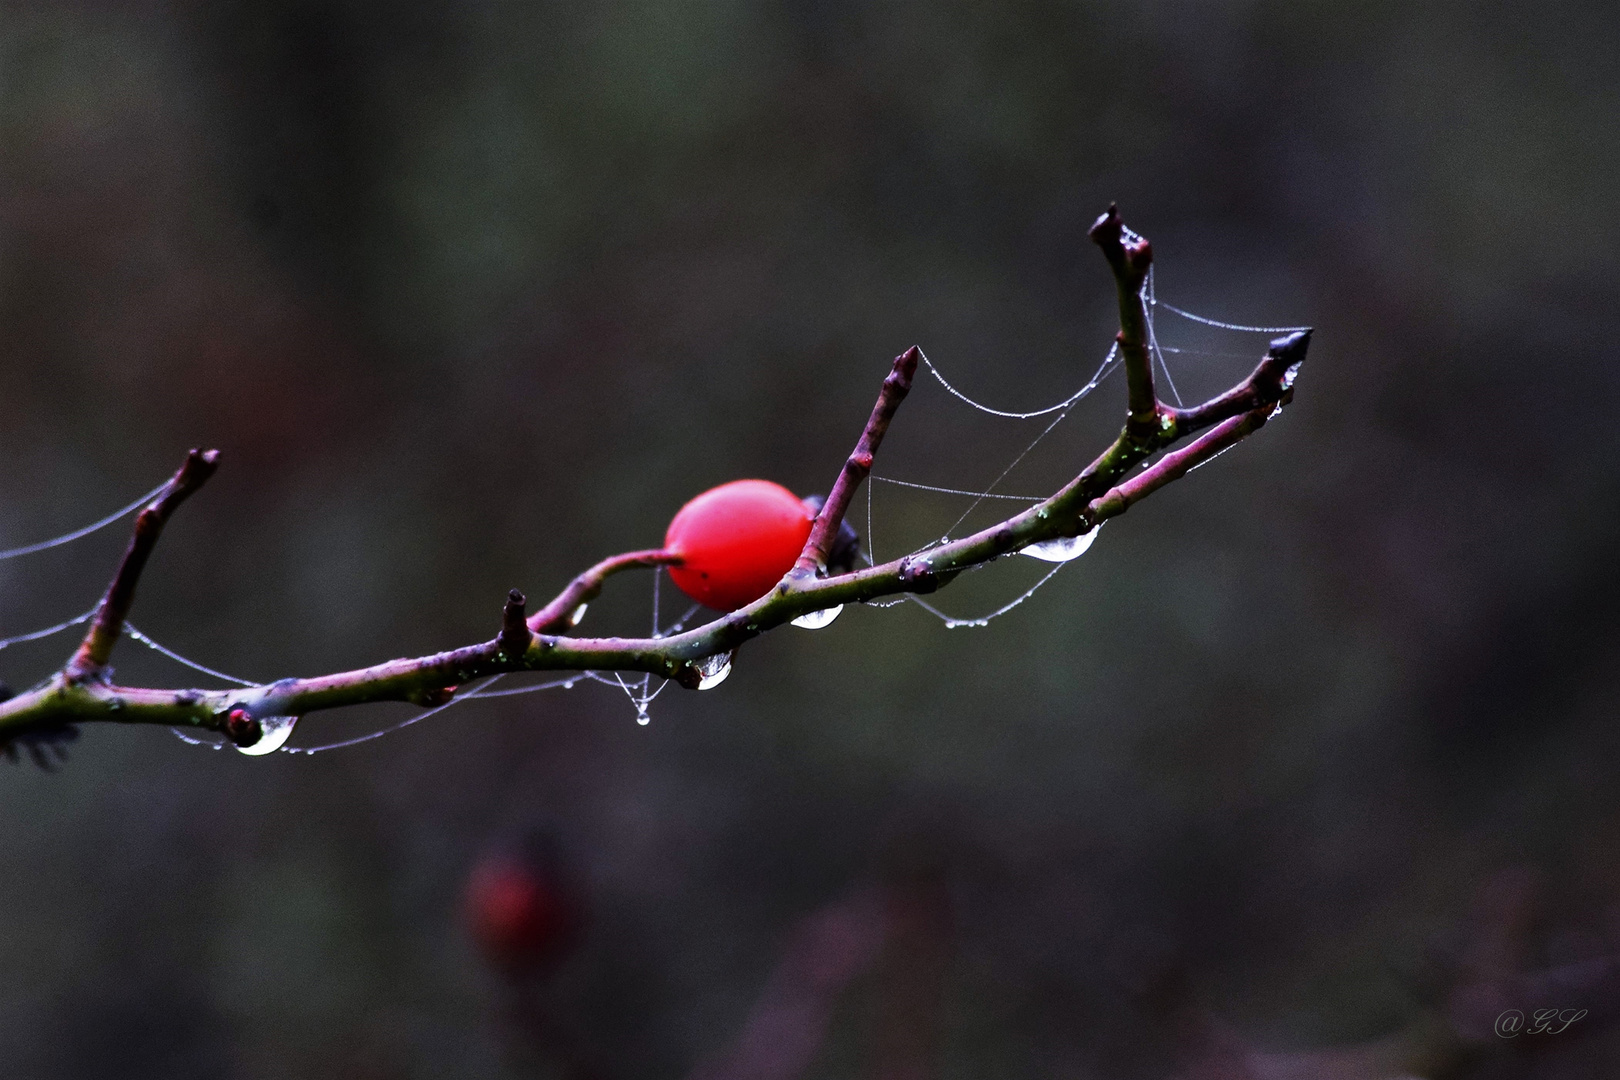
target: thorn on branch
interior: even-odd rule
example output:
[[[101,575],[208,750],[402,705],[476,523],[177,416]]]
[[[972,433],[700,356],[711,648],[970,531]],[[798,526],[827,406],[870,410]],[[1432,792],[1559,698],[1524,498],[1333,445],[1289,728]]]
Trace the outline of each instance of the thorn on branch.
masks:
[[[503,610],[503,624],[498,640],[499,649],[510,659],[519,659],[526,652],[532,639],[532,634],[526,622],[526,597],[518,589],[511,589]]]

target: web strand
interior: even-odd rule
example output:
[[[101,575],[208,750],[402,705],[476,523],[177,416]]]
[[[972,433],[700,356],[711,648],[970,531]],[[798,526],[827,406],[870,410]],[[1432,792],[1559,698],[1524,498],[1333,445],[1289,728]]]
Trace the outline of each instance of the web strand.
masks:
[[[1023,603],[1065,567],[1069,563],[1058,563],[1027,590],[1011,601],[994,611],[984,616],[965,619],[952,616],[935,607],[914,594],[907,594],[905,599],[919,606],[943,621],[947,628],[984,627],[992,620],[1006,614]]]
[[[664,628],[657,636],[666,637],[684,630],[686,626],[701,608],[701,604],[693,604],[684,612],[682,616],[669,626]]]
[[[93,617],[99,607],[99,603],[97,608],[93,608],[82,614],[66,621],[40,630],[14,636],[0,640],[0,649],[16,644],[43,639],[86,622]]]
[[[1186,319],[1217,328],[1231,331],[1274,334],[1300,332],[1311,329],[1307,326],[1257,326],[1229,323],[1204,317],[1177,307],[1161,300],[1155,300],[1154,305],[1161,306]]]
[[[652,615],[651,624],[652,634],[654,638],[660,637],[660,603],[661,583],[663,572],[663,566],[654,566],[653,571],[652,602]]]
[[[12,558],[35,553],[66,544],[89,535],[115,522],[154,499],[168,486],[166,481],[121,509],[91,524],[63,535],[33,544],[6,550],[0,551],[0,560]]]
[[[1145,278],[1144,288],[1146,327],[1148,332],[1149,344],[1168,385],[1178,408],[1183,407],[1183,402],[1156,336],[1154,310],[1156,299],[1154,288],[1154,274],[1151,266]]]
[[[1062,410],[986,488],[974,494],[974,500],[945,532],[944,536],[947,540],[951,532],[958,528],[986,498],[993,497],[995,489],[1069,413],[1074,404],[1101,384],[1117,366],[1118,350],[1117,342],[1109,351],[1091,380],[1075,395],[1062,405]],[[1043,415],[1052,410],[1044,410]]]
[[[190,745],[199,746],[215,750],[223,749],[228,743],[224,741],[204,738],[193,735],[178,727],[170,727],[170,731],[175,737]]]
[[[1045,408],[1027,412],[1015,412],[996,409],[985,405],[969,397],[951,384],[925,354],[919,353],[927,369],[947,392],[977,410],[993,416],[1009,419],[1032,419],[1068,409],[1095,389],[1104,376],[1104,372],[1115,353],[1117,346],[1111,349],[1097,373],[1092,379],[1067,399]]]
[[[447,703],[431,708],[383,728],[349,739],[314,747],[282,747],[280,752],[309,755],[354,746],[381,738],[415,724],[467,700],[475,699],[484,691],[502,678],[505,674],[497,674],[487,679],[467,694],[457,696]]]
[[[916,483],[873,474],[870,479],[908,488],[953,495],[1034,503],[1044,501],[1047,496],[1031,496],[982,492]]]
[[[245,687],[257,687],[265,684],[244,679],[224,673],[192,660],[170,649],[151,638],[126,621],[123,627],[130,637],[164,656],[189,668],[221,680]]]
[[[571,689],[586,676],[582,674],[562,679],[521,687],[473,692],[462,696],[460,700],[480,700],[523,695],[556,688]]]
[[[1253,360],[1253,353],[1241,353],[1166,346],[1160,345],[1158,351],[1166,353],[1234,359]]]

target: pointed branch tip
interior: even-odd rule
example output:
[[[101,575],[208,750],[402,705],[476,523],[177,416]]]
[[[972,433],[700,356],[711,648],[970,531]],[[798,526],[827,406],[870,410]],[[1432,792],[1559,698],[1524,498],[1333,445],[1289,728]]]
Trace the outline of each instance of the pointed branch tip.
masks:
[[[1307,351],[1314,328],[1306,328],[1272,340],[1269,344],[1269,352],[1274,358],[1302,359]]]
[[[1134,240],[1126,241],[1127,230],[1116,204],[1111,203],[1107,212],[1097,218],[1088,231],[1089,238],[1100,247],[1117,277],[1129,278],[1138,288],[1152,262],[1151,244],[1145,237],[1137,236]]]
[[[503,610],[502,629],[497,640],[499,650],[512,659],[520,657],[526,652],[532,639],[532,633],[526,621],[526,596],[515,588],[510,590]]]

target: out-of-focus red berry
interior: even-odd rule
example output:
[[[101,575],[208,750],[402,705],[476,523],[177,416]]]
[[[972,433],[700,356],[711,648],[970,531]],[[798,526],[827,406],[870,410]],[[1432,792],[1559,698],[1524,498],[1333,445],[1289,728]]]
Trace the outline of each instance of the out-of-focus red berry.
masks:
[[[735,610],[764,595],[791,569],[809,535],[814,513],[790,490],[770,481],[751,479],[730,482],[701,493],[680,509],[666,531],[665,548],[681,556],[682,563],[669,569],[670,577],[685,595],[706,606],[722,611]]]
[[[572,943],[578,924],[577,908],[570,893],[547,866],[520,853],[501,852],[485,858],[471,873],[466,892],[466,913],[471,931],[491,964],[511,972],[535,970],[556,962]]]

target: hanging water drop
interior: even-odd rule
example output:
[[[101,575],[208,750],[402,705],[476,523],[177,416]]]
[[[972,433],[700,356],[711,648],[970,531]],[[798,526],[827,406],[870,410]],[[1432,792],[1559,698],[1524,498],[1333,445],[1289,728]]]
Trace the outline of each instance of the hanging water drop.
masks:
[[[696,665],[700,678],[696,688],[700,690],[710,689],[725,681],[731,672],[734,652],[712,655],[700,661]]]
[[[261,734],[258,740],[248,746],[237,746],[239,752],[251,756],[261,756],[270,754],[282,748],[290,737],[298,718],[294,716],[272,716],[259,718],[258,722],[261,728]]]
[[[589,605],[588,603],[582,603],[571,612],[568,619],[568,628],[577,627],[583,620],[587,612]]]
[[[823,628],[829,625],[839,616],[843,609],[843,605],[837,605],[832,607],[811,612],[792,620],[792,625],[805,629],[812,630]]]
[[[1092,546],[1101,528],[1100,523],[1087,532],[1075,537],[1061,537],[1029,545],[1019,549],[1018,553],[1047,562],[1062,563],[1075,559],[1084,554]]]
[[[641,726],[647,726],[650,722],[650,717],[645,702],[638,702],[636,720],[637,724]]]

